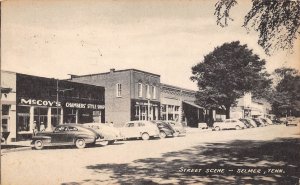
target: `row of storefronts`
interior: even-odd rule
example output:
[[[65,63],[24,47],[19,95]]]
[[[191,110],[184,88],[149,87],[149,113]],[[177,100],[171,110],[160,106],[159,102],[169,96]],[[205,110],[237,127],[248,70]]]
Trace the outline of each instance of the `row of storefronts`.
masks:
[[[118,70],[111,69],[110,72],[78,76],[72,75],[70,79],[62,80],[34,76],[4,71],[1,71],[1,88],[10,89],[10,92],[2,94],[1,100],[2,116],[2,132],[10,132],[8,141],[17,141],[31,138],[34,131],[50,131],[59,124],[66,123],[86,123],[91,122],[110,123],[117,127],[124,125],[125,122],[135,120],[158,120],[177,121],[185,123],[188,127],[197,127],[199,123],[203,122],[212,123],[212,121],[225,120],[225,113],[220,110],[206,110],[202,107],[194,103],[196,99],[196,91],[182,88],[166,84],[160,83],[160,75],[134,69]],[[252,102],[251,95],[246,95],[239,102],[237,107],[232,108],[231,117],[236,118],[241,118],[261,113],[261,104]]]
[[[9,72],[1,71],[1,85],[11,88],[11,92],[2,95],[1,101],[2,107],[2,132],[9,132],[8,141],[16,141],[30,139],[34,131],[50,131],[59,124],[66,123],[105,122],[104,88],[100,87],[61,80],[45,78]]]

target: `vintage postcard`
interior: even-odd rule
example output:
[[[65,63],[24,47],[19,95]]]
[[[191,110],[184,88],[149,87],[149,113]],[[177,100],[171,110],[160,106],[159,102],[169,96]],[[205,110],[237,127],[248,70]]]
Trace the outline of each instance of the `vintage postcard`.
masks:
[[[1,15],[1,185],[55,185],[126,184],[275,184],[298,185],[300,176],[300,42],[300,0],[176,0],[170,1],[150,0],[2,0],[0,5]]]

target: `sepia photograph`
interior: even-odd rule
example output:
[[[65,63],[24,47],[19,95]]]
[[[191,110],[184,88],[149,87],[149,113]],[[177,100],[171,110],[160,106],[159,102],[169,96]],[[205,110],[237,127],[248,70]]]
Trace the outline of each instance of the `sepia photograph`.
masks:
[[[154,184],[174,185],[265,184],[300,185],[300,0],[86,0],[0,0],[1,74],[1,148],[0,185],[143,185]]]

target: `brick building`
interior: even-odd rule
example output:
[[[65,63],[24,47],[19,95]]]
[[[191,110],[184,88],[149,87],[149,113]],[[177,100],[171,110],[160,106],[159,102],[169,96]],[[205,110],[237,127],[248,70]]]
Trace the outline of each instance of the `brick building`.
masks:
[[[71,75],[70,81],[83,83],[106,87],[105,88],[105,101],[106,107],[105,114],[105,118],[107,122],[113,122],[114,125],[119,126],[124,124],[124,122],[132,120],[158,120],[160,117],[160,75],[155,74],[139,70],[133,69],[119,70],[111,69],[110,72],[85,75],[79,76],[75,75]]]
[[[193,127],[197,127],[198,123],[200,122],[204,122],[205,112],[203,108],[199,106],[194,103],[196,99],[195,94],[196,96],[196,91],[191,90],[170,85],[164,84],[160,84],[161,90],[160,98],[161,106],[161,119],[164,120],[170,120],[183,122],[187,124],[187,126]]]

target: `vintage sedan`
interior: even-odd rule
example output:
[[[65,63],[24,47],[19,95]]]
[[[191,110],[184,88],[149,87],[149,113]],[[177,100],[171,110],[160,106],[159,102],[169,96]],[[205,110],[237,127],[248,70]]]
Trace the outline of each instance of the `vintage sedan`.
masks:
[[[175,132],[176,133],[174,129],[167,123],[163,121],[150,121],[152,122],[157,125],[157,126],[159,130],[159,134],[160,138],[166,138],[168,136],[174,136]]]
[[[113,144],[114,142],[118,140],[122,140],[123,138],[120,131],[116,128],[107,125],[102,123],[84,123],[83,125],[86,127],[90,128],[96,131],[99,135],[103,137],[103,140],[102,138],[100,142],[99,140],[99,144],[104,146],[109,144]]]
[[[152,137],[159,137],[159,130],[157,126],[153,123],[150,121],[132,121],[125,123],[125,125],[124,126],[119,128],[121,132],[121,133],[124,137],[124,139],[135,138],[141,138],[144,140],[149,140],[151,136]]]
[[[171,121],[167,121],[167,122],[175,131],[175,133],[173,135],[176,137],[180,135],[184,135],[186,134],[186,130],[182,123],[180,122]]]
[[[237,119],[226,119],[225,121],[221,122],[215,122],[213,125],[214,130],[219,131],[219,130],[228,129],[234,129],[238,130],[246,128],[245,127],[244,123]]]
[[[94,145],[95,144],[97,139],[100,139],[100,135],[96,132],[93,130],[89,128],[87,128],[79,124],[64,124],[56,127],[53,132],[38,132],[34,137],[33,135],[31,144],[34,148],[39,150],[46,146],[68,145],[74,145],[78,148],[80,149],[85,148],[86,144],[90,144]]]

